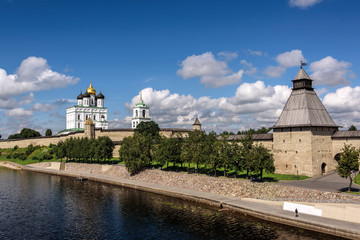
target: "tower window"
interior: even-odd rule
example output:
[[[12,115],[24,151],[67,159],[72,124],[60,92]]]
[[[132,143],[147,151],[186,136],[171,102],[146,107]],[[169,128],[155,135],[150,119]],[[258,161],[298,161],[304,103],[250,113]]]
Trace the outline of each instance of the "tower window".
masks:
[[[143,110],[143,117],[144,119],[146,115],[146,111],[144,110]]]
[[[93,116],[94,120],[96,120],[96,115]]]
[[[135,116],[137,119],[138,115],[138,110],[136,110],[136,116]]]
[[[80,120],[80,114],[78,114],[78,120]]]

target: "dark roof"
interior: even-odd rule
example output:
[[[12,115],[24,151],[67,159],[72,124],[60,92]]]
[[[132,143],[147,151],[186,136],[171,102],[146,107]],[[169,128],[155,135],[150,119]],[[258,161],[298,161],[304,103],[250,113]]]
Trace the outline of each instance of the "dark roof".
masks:
[[[333,120],[329,114],[314,90],[311,88],[301,88],[297,89],[293,89],[289,98],[277,122],[272,128],[297,127],[311,126],[322,127],[338,127]],[[295,80],[306,79],[311,80],[302,68],[301,68],[295,78]]]
[[[201,125],[200,121],[199,120],[197,116],[193,125]]]
[[[360,138],[360,130],[356,130],[358,131],[336,131],[332,136],[332,138]]]
[[[104,96],[101,92],[100,90],[100,92],[97,96],[98,99],[104,99]]]
[[[272,133],[269,133],[265,134],[254,134],[252,135],[253,139],[253,140],[257,141],[262,140],[273,140],[273,135]],[[239,140],[245,137],[247,135],[229,135],[227,139],[229,140],[227,141],[232,141]]]
[[[90,94],[87,92],[86,91],[83,95],[83,97],[90,97]]]
[[[83,99],[83,96],[81,91],[80,93],[77,97],[77,99]]]

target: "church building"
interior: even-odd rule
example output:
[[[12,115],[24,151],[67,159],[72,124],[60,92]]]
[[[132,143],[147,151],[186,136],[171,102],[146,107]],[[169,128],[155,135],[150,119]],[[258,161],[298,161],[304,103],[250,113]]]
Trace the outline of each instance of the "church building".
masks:
[[[140,99],[138,103],[133,107],[132,128],[135,129],[140,122],[147,122],[151,121],[151,119],[149,113],[149,108],[144,102],[142,98],[142,92],[140,92]]]
[[[96,96],[96,91],[93,87],[91,83],[89,87],[84,94],[80,93],[77,98],[77,105],[66,108],[66,130],[83,130],[86,122],[88,118],[92,118],[91,119],[95,126],[95,128],[108,129],[107,113],[107,109],[104,105],[104,101],[105,97],[101,92]]]

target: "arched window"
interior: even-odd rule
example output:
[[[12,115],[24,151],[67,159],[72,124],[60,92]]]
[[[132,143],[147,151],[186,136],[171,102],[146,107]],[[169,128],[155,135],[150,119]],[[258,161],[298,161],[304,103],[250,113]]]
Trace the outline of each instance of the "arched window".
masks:
[[[146,115],[146,112],[147,111],[143,110],[143,115],[142,113],[143,117],[144,119]]]
[[[80,120],[80,114],[78,114],[78,120]]]
[[[136,112],[135,116],[137,119],[138,115],[138,110],[134,111]]]
[[[94,120],[96,120],[96,115],[93,116]]]
[[[101,119],[104,120],[105,120],[105,116],[103,115],[101,115]]]
[[[88,119],[88,115],[86,115],[86,121]]]

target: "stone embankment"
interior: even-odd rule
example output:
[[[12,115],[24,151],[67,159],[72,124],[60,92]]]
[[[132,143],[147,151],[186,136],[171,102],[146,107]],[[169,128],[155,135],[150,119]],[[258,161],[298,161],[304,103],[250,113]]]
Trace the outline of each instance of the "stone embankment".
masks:
[[[221,177],[214,177],[197,174],[189,174],[181,172],[170,172],[158,170],[147,170],[133,176],[129,174],[124,166],[116,165],[83,164],[75,163],[66,163],[65,170],[67,172],[108,176],[140,181],[166,186],[212,193],[233,197],[244,198],[251,198],[278,201],[320,202],[343,203],[353,203],[360,204],[360,195],[356,195],[339,193],[333,193],[294,187],[285,186],[281,186],[275,183],[264,183],[252,182],[247,180]],[[30,165],[39,168],[49,168],[52,163],[40,163]]]

